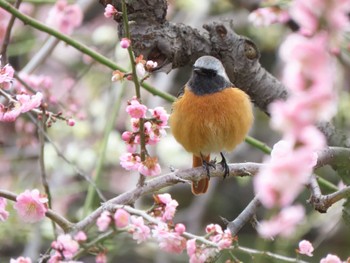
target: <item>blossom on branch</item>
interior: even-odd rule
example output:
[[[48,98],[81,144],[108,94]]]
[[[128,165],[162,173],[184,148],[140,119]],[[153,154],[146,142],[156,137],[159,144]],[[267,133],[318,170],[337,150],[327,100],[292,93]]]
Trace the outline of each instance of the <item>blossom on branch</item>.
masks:
[[[121,47],[124,49],[130,48],[129,47],[131,44],[131,40],[127,38],[122,38],[120,42]]]
[[[16,209],[18,214],[23,221],[25,222],[32,223],[36,222],[44,218],[47,211],[48,210],[47,205],[48,200],[46,196],[41,194],[40,194],[39,190],[35,189],[33,190],[26,190],[22,193],[18,195],[16,199],[16,203],[14,204],[14,208]]]
[[[179,234],[179,233],[172,231],[169,229],[167,224],[163,223],[155,226],[152,231],[152,235],[157,241],[160,248],[165,251],[171,253],[179,254],[183,252],[183,251],[186,247],[186,239]]]
[[[126,108],[126,112],[133,118],[144,118],[146,117],[147,107],[139,102],[137,98],[135,97],[130,101],[129,100],[128,105]]]
[[[147,156],[145,160],[145,161],[142,162],[138,168],[139,173],[140,173],[146,176],[155,176],[160,174],[161,172],[161,168],[158,162],[158,158],[157,157],[153,157]]]
[[[57,240],[52,242],[51,247],[57,252],[50,258],[56,259],[60,257],[60,261],[62,259],[72,259],[75,253],[78,251],[79,247],[79,243],[73,239],[72,238],[69,234],[62,234],[58,236]],[[62,258],[62,254],[63,256],[65,258]]]
[[[104,16],[107,18],[111,18],[112,17],[118,13],[118,11],[113,5],[109,4],[107,4],[105,8]]]
[[[130,215],[128,212],[121,208],[122,209],[117,209],[117,210],[114,215],[114,221],[117,228],[124,228],[128,226],[129,225]]]
[[[96,225],[97,225],[99,231],[103,232],[107,230],[109,226],[111,221],[112,221],[111,215],[109,211],[103,211],[96,221]]]
[[[307,240],[303,240],[299,242],[299,246],[298,250],[297,250],[299,254],[303,254],[308,256],[311,257],[313,256],[312,251],[313,253],[314,249],[311,243]]]
[[[147,240],[150,236],[151,231],[149,227],[148,226],[144,224],[144,220],[143,217],[139,216],[140,217],[132,216],[130,218],[131,222],[129,226],[130,226],[128,232],[133,234],[133,239],[137,241],[138,245],[139,244]]]
[[[10,88],[13,82],[14,70],[12,66],[8,64],[3,67],[1,66],[1,62],[0,64],[0,89],[5,89],[5,90]]]

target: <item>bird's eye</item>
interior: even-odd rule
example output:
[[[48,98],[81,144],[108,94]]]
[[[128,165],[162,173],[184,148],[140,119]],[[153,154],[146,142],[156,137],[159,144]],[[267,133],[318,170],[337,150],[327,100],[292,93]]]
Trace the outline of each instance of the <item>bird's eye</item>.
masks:
[[[217,71],[216,70],[208,69],[202,69],[202,72],[209,77],[215,77],[217,75]]]

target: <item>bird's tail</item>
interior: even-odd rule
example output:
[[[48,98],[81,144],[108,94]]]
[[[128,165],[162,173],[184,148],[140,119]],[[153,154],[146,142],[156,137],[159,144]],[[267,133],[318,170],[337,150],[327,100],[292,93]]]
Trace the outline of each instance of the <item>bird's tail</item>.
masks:
[[[192,193],[195,195],[203,194],[206,193],[209,185],[209,177],[207,177],[198,181],[193,181],[192,184]],[[193,155],[193,167],[199,167],[203,165],[201,157],[196,157],[198,156]],[[210,155],[203,157],[203,160],[207,162],[211,161],[210,160]]]

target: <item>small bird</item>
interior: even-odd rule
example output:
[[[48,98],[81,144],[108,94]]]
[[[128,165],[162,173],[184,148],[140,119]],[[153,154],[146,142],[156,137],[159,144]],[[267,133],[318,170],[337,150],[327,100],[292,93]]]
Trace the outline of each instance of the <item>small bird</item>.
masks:
[[[229,169],[222,151],[232,151],[237,145],[243,141],[253,122],[252,104],[248,95],[244,92],[233,85],[230,81],[220,60],[211,56],[202,56],[194,63],[192,76],[183,88],[179,95],[178,99],[173,103],[170,119],[170,125],[172,133],[176,140],[189,152],[193,154],[193,167],[204,166],[207,171],[208,177],[200,180],[192,182],[192,192],[196,195],[206,193],[209,185],[209,166],[214,166],[210,159],[210,153],[220,153],[222,158],[221,163],[224,169],[224,178],[228,175]]]

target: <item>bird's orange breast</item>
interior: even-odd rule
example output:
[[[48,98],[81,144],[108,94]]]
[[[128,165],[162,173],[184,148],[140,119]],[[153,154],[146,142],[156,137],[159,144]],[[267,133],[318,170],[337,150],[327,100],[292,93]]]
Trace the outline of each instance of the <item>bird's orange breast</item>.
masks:
[[[207,155],[212,152],[229,151],[233,150],[236,145],[243,141],[252,124],[253,120],[252,106],[248,95],[239,89],[235,88],[227,88],[221,91],[209,94],[198,96],[185,87],[185,92],[173,105],[173,111],[170,120],[171,130],[176,140],[188,151],[198,156],[203,155]]]

